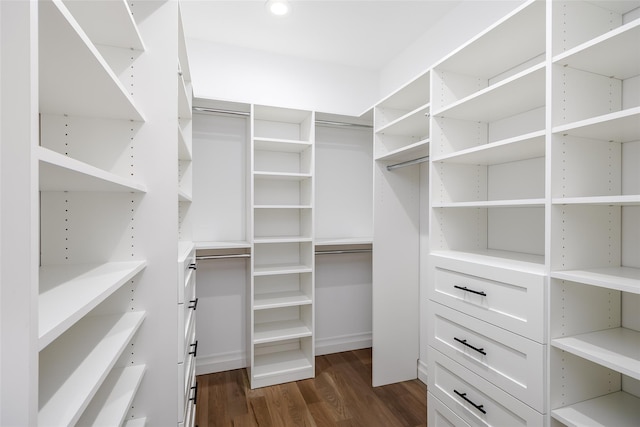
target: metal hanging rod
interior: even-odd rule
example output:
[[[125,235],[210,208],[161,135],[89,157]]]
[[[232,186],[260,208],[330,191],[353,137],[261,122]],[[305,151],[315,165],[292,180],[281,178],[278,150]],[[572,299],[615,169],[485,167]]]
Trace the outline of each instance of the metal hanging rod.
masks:
[[[425,162],[429,160],[429,156],[426,156],[418,158],[412,160],[406,161],[391,165],[389,165],[386,167],[388,171],[399,168],[407,166],[421,163]]]
[[[206,107],[193,107],[194,111],[205,113],[224,114],[230,115],[243,116],[247,117],[250,116],[250,112],[239,111],[233,110],[214,108]],[[353,123],[335,121],[323,120],[316,120],[314,124],[322,126],[347,127],[365,128],[369,129],[373,128],[373,125]]]
[[[347,249],[343,250],[326,250],[316,251],[315,253],[316,255],[335,254],[339,254],[360,253],[371,253],[373,249]]]
[[[241,258],[250,258],[251,254],[229,254],[227,255],[210,255],[196,256],[196,260],[210,260],[220,259]]]

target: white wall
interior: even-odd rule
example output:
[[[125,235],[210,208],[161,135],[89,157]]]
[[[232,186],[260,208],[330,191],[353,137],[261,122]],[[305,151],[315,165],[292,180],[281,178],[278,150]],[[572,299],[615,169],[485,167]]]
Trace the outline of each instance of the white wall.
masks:
[[[289,57],[255,50],[191,39],[187,41],[195,97],[266,105],[358,116],[377,101],[378,74],[374,71]]]
[[[380,71],[378,100],[384,98],[423,73],[450,53],[485,29],[522,4],[525,0],[472,0],[461,3],[434,26],[428,29],[423,35],[410,45],[399,55],[391,61]]]

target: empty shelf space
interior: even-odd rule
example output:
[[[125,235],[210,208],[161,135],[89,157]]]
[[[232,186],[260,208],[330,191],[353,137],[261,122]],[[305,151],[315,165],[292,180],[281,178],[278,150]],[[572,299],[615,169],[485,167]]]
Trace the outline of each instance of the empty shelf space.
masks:
[[[640,332],[625,328],[615,328],[555,339],[551,340],[553,346],[593,362],[617,371],[636,379],[640,379]]]
[[[122,425],[144,375],[145,371],[145,365],[135,365],[130,367],[113,369],[92,401],[78,422],[76,426],[117,426]]]
[[[545,105],[545,64],[538,64],[507,79],[481,90],[446,107],[442,110],[433,114],[437,116],[463,120],[491,122],[541,107]]]
[[[117,262],[102,264],[68,265],[44,266],[40,268],[39,323],[39,349],[42,349],[68,329],[86,314],[146,267],[146,261],[136,262]]]
[[[254,325],[254,335],[253,344],[261,344],[298,338],[309,337],[312,335],[311,329],[303,322],[299,320],[289,320],[285,321],[280,321],[257,324]]]
[[[264,354],[255,356],[255,361],[252,373],[252,377],[259,378],[285,374],[310,369],[312,368],[312,364],[308,357],[300,350],[291,350],[288,351]]]
[[[316,250],[323,246],[354,245],[373,245],[373,237],[347,237],[343,238],[337,237],[335,238],[315,238]]]
[[[39,399],[38,425],[72,425],[76,423],[87,406],[142,323],[145,316],[144,312],[134,312],[121,315],[86,317],[45,349],[40,352]]]
[[[312,272],[312,268],[310,266],[299,264],[280,264],[278,265],[263,265],[265,266],[257,265],[254,268],[254,276],[278,275],[283,274],[305,273]]]
[[[178,160],[192,160],[192,155],[190,146],[187,144],[187,140],[184,133],[183,129],[178,125]]]
[[[287,292],[277,292],[261,294],[254,294],[254,304],[253,306],[254,310],[277,308],[282,307],[306,305],[312,303],[311,297],[299,291],[291,291]]]
[[[631,108],[571,123],[553,128],[554,133],[586,138],[606,141],[625,142],[634,141],[640,139],[640,106]]]
[[[607,267],[603,268],[596,268],[579,270],[557,271],[551,273],[551,277],[562,280],[567,280],[584,284],[622,291],[631,293],[640,294],[640,269],[628,267]]]
[[[545,276],[544,256],[517,252],[494,250],[489,249],[482,251],[433,251],[432,255],[436,257],[467,262],[495,267],[527,273],[541,276]]]
[[[103,170],[43,147],[38,147],[37,152],[39,163],[39,179],[41,191],[104,191],[127,192],[146,192],[145,186],[140,183]]]
[[[400,162],[408,161],[427,156],[429,156],[429,139],[425,139],[396,149],[382,155],[377,156],[375,160],[379,161]]]
[[[98,44],[142,51],[145,49],[144,44],[133,17],[127,1],[125,0],[99,2],[65,1],[66,6],[94,44]],[[115,27],[119,31],[112,31]]]
[[[254,205],[254,209],[310,209],[313,207],[310,205],[281,205],[275,204],[273,205]]]
[[[62,2],[39,2],[39,68],[46,71],[39,74],[40,113],[56,113],[83,116],[127,119],[137,121],[144,121],[142,114],[137,108],[131,96],[117,77],[73,16]]]
[[[301,152],[311,147],[312,143],[308,141],[292,140],[285,139],[265,138],[256,137],[253,139],[254,145],[254,149],[260,151],[293,152],[291,153]]]
[[[313,238],[306,236],[264,236],[254,238],[254,243],[257,244],[282,243],[294,243],[311,242]]]
[[[376,130],[376,133],[383,134],[414,136],[424,136],[428,134],[429,128],[429,104],[425,104],[411,111]]]
[[[610,76],[619,79],[626,79],[640,74],[640,63],[635,55],[630,55],[640,44],[640,19],[636,19],[609,32],[593,39],[559,55],[553,59],[554,63],[606,76]]]
[[[479,165],[493,165],[545,156],[545,131],[541,130],[536,132],[483,145],[463,150],[450,154],[438,157],[433,159],[434,162],[440,162],[464,164]]]
[[[640,416],[640,399],[630,394],[620,391],[564,407],[552,410],[552,417],[570,427],[598,427],[605,426],[628,427],[637,427]]]
[[[182,189],[179,189],[178,192],[178,200],[181,202],[192,202],[192,194],[189,192]]]
[[[276,172],[258,171],[254,171],[253,175],[255,179],[274,180],[284,180],[299,181],[313,177],[308,173],[286,173]]]

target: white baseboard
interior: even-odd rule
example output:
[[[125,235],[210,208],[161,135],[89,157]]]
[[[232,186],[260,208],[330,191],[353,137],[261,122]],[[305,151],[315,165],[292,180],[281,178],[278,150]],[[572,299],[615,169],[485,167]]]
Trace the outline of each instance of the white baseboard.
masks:
[[[322,355],[360,349],[364,348],[368,348],[372,346],[372,332],[367,332],[365,333],[353,334],[334,337],[316,339],[315,344],[315,351],[317,356]]]
[[[424,383],[426,386],[427,384],[427,366],[426,361],[420,360],[418,360],[418,379]]]
[[[239,351],[225,353],[206,355],[199,355],[196,359],[196,375],[203,375],[231,370],[245,368],[247,356],[245,352]],[[353,334],[335,337],[316,339],[315,347],[317,356],[321,355],[372,347],[372,334],[369,332],[360,334]]]
[[[208,355],[198,355],[196,359],[196,375],[202,375],[244,368],[246,367],[246,361],[247,357],[245,352],[240,351],[236,352],[232,352]]]

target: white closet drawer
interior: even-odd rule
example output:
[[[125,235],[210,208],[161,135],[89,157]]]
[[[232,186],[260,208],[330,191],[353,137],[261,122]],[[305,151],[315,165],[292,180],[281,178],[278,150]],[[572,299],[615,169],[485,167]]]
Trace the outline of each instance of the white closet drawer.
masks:
[[[434,286],[431,299],[452,308],[539,342],[544,342],[544,321],[543,317],[544,277],[533,276],[533,280],[526,280],[514,283],[508,282],[502,282],[436,267],[435,271]]]
[[[195,318],[196,320],[195,310],[187,304],[178,304],[178,342],[177,346],[178,356],[178,363],[184,362],[186,353],[189,351],[187,347],[194,342],[190,339],[190,336],[195,334]]]
[[[433,351],[429,363],[428,389],[434,396],[440,400],[462,419],[472,426],[484,427],[488,426],[505,427],[516,427],[520,426],[537,427],[544,425],[544,416],[496,386],[490,383],[438,351]]]
[[[427,398],[427,425],[430,427],[469,427],[469,424],[463,420],[431,393],[428,391]]]
[[[189,412],[195,404],[195,399],[197,394],[195,370],[195,361],[193,358],[189,358],[186,362],[178,365],[178,372],[180,383],[178,397],[178,420],[179,424],[188,425],[187,421],[189,418]]]
[[[195,293],[195,284],[196,276],[194,267],[185,272],[183,280],[179,280],[178,285],[178,303],[183,303],[187,302],[194,297]]]
[[[188,288],[191,281],[194,285],[195,283],[196,256],[195,247],[194,245],[189,245],[186,249],[181,247],[182,253],[178,259],[178,303],[185,303],[185,297],[188,298],[189,293],[184,291]]]
[[[538,411],[544,413],[544,381],[546,368],[545,357],[545,346],[533,341],[434,302],[429,302],[428,338],[429,345],[532,407]]]

